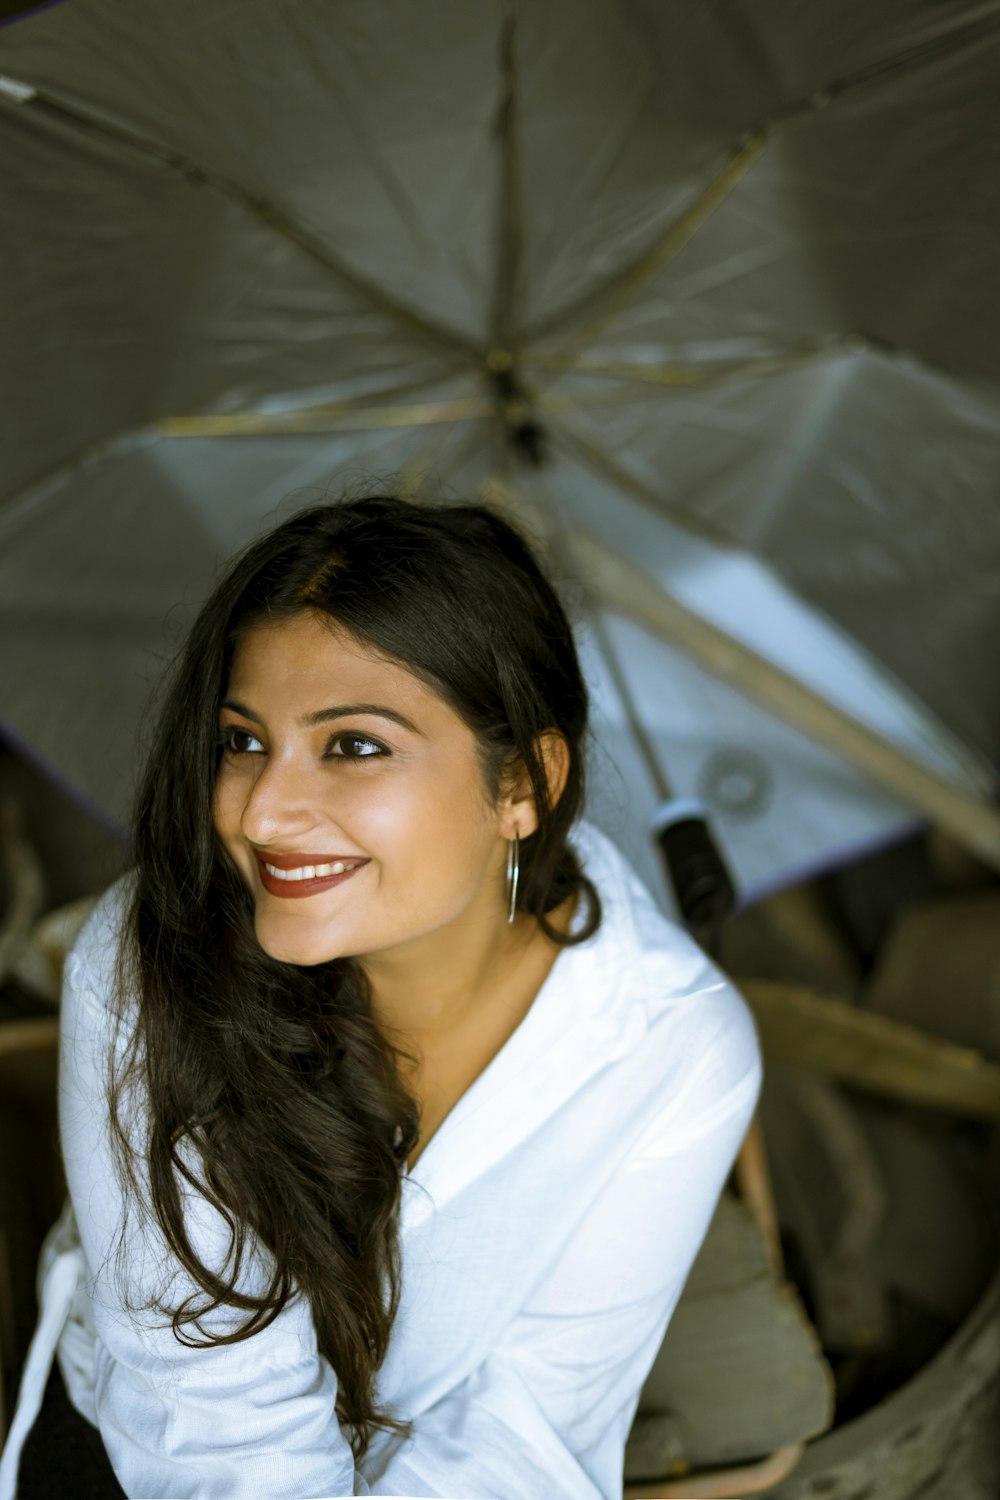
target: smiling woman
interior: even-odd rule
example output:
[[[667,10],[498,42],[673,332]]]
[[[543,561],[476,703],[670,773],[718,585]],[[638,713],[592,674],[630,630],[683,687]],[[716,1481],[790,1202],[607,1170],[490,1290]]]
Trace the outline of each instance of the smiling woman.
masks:
[[[360,1493],[605,1500],[620,1492],[624,1443],[641,1388],[752,1112],[761,1078],[756,1036],[746,1006],[684,933],[665,920],[614,847],[582,819],[588,701],[567,616],[522,536],[486,506],[422,506],[384,497],[309,509],[262,538],[235,561],[200,614],[174,672],[137,807],[134,872],[101,901],[69,961],[62,1010],[61,1132],[71,1200],[42,1257],[49,1294],[42,1325],[62,1330],[58,1358],[74,1410],[99,1431],[111,1463],[102,1494],[219,1497],[252,1492],[275,1500]],[[56,1372],[21,1466],[20,1500],[52,1490],[46,1455],[59,1393]]]

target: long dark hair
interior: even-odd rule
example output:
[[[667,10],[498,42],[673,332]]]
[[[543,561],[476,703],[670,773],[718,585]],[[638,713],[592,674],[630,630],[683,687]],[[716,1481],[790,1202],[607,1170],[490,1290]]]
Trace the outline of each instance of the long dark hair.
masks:
[[[123,1060],[109,1078],[115,1144],[125,1183],[142,1199],[140,1176],[147,1175],[149,1203],[172,1251],[208,1299],[158,1307],[183,1342],[211,1344],[244,1340],[269,1324],[298,1292],[310,1302],[319,1347],[338,1377],[337,1412],[359,1461],[375,1427],[410,1429],[374,1405],[373,1379],[385,1356],[400,1294],[398,1215],[403,1164],[419,1135],[418,1107],[401,1082],[398,1051],[374,1024],[366,976],[351,957],[304,968],[270,958],[255,940],[252,897],[214,833],[211,804],[219,753],[217,718],[236,644],[253,625],[316,609],[410,670],[450,705],[474,732],[486,789],[495,804],[509,767],[520,757],[536,798],[539,826],[522,844],[517,904],[559,945],[586,941],[601,922],[600,900],[566,837],[583,806],[588,700],[569,620],[524,537],[488,505],[423,505],[378,495],[304,510],[252,544],[232,563],[201,611],[169,679],[139,795],[134,829],[135,887],[120,955],[121,1015],[134,1000],[136,1017]],[[224,1217],[232,1239],[224,1272],[202,1263],[185,1226],[178,1179],[192,1183]],[[567,740],[570,767],[564,790],[552,807],[537,736],[555,727]],[[148,1099],[148,1126],[140,1142],[131,1141],[123,1101],[138,1081]],[[546,917],[576,891],[587,896],[586,920],[564,935]],[[242,1267],[262,1246],[270,1279],[260,1296],[236,1290]],[[209,1334],[199,1321],[221,1306],[247,1311],[236,1332]]]

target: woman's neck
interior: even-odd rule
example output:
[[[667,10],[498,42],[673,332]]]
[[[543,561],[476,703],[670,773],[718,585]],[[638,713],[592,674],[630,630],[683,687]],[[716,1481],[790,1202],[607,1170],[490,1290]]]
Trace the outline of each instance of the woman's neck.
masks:
[[[549,970],[559,951],[559,945],[547,936],[534,918],[520,912],[512,925],[493,908],[488,915],[469,910],[461,920],[390,953],[368,955],[361,962],[371,985],[374,1016],[383,1030],[400,1036],[431,1041],[449,1036],[474,1020],[495,998],[520,985],[521,977]],[[575,905],[575,894],[548,915],[548,923],[560,931],[567,931]]]

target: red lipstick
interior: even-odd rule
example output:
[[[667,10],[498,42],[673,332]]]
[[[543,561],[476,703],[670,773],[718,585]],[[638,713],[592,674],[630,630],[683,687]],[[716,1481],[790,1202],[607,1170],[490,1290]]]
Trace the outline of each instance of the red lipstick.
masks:
[[[275,875],[266,868],[269,864],[273,869],[289,871],[327,866],[340,862],[346,863],[359,858],[351,855],[273,854],[263,855],[257,852],[256,856],[262,885],[269,894],[286,899],[299,899],[322,892],[348,880],[371,861],[364,859],[340,873],[290,879]]]

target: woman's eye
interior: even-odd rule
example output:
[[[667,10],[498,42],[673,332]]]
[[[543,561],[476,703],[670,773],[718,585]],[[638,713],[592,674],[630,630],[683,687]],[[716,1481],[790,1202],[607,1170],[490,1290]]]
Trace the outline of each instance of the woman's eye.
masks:
[[[223,730],[220,737],[224,749],[233,754],[260,753],[264,750],[261,743],[250,731],[231,725]]]
[[[349,732],[342,732],[333,737],[328,744],[327,758],[352,760],[373,759],[389,753],[380,743],[360,734]],[[345,751],[334,751],[335,746],[347,747]]]

